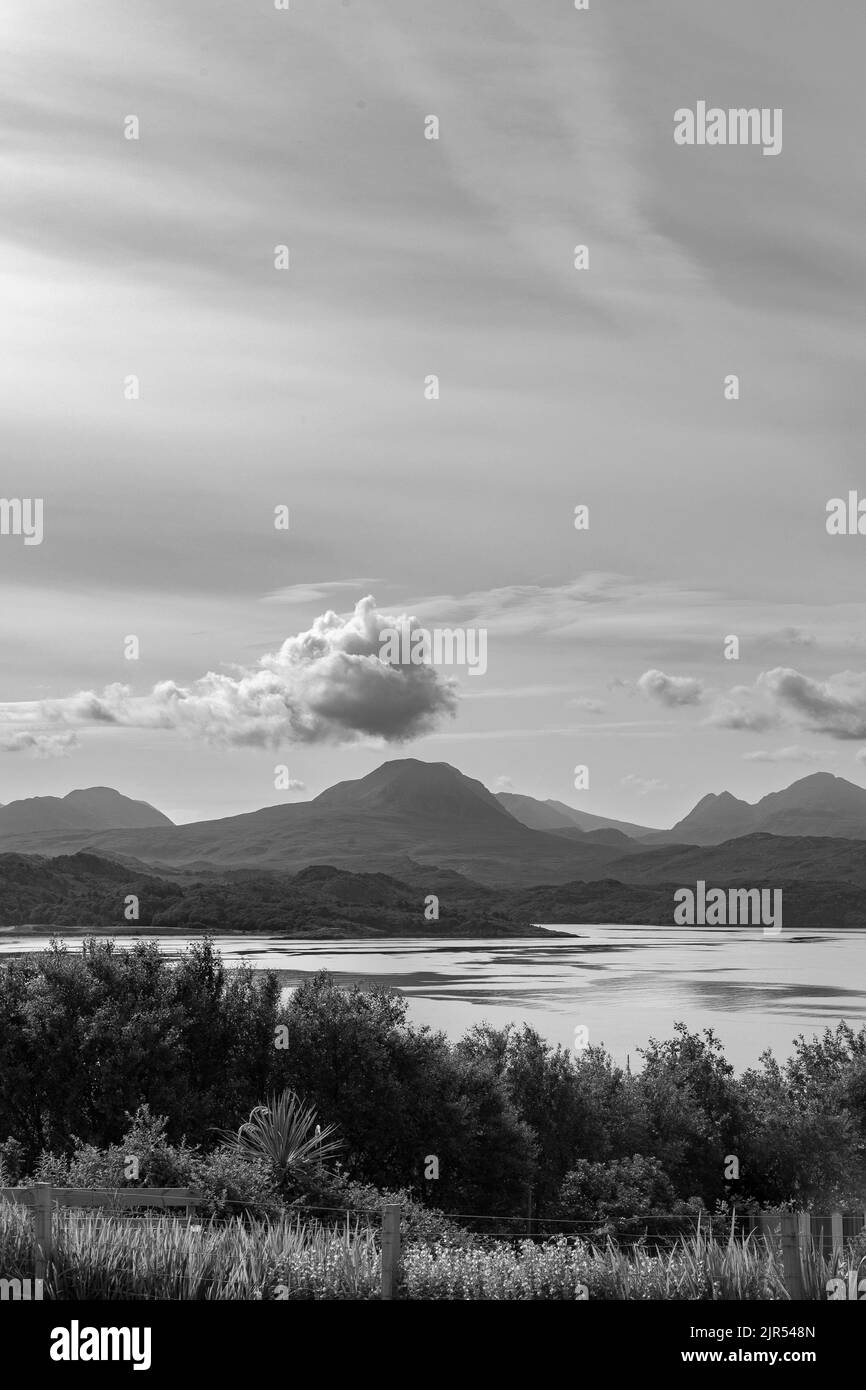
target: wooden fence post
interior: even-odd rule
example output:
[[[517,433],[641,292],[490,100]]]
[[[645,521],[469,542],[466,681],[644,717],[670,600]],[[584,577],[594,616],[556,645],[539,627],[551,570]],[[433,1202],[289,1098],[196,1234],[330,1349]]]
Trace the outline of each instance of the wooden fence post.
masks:
[[[832,1247],[833,1255],[837,1257],[841,1257],[844,1248],[843,1219],[843,1213],[834,1210],[831,1215],[831,1225]]]
[[[47,1183],[35,1183],[33,1187],[33,1198],[35,1218],[35,1237],[34,1276],[35,1280],[46,1280],[49,1265],[53,1256],[52,1223],[52,1185]]]
[[[799,1238],[798,1233],[798,1218],[796,1214],[782,1213],[781,1220],[782,1254],[785,1286],[792,1300],[803,1300],[804,1291]]]
[[[389,1203],[384,1207],[382,1219],[381,1274],[381,1299],[387,1300],[393,1299],[396,1288],[400,1257],[401,1235],[401,1204]]]
[[[799,1243],[801,1262],[801,1268],[806,1269],[811,1254],[813,1233],[811,1214],[809,1211],[800,1211],[799,1216]]]

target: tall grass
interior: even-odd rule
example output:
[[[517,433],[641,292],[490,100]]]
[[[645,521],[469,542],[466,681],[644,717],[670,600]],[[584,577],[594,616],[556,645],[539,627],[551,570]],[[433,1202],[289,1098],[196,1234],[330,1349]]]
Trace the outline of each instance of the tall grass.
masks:
[[[113,1300],[376,1299],[381,1291],[380,1229],[347,1216],[332,1227],[296,1214],[251,1223],[239,1218],[193,1223],[173,1217],[63,1210],[54,1214],[54,1258],[45,1289],[47,1298]],[[610,1239],[604,1246],[565,1236],[540,1241],[468,1240],[463,1244],[413,1241],[404,1248],[399,1297],[416,1300],[707,1300],[770,1301],[787,1299],[778,1248],[756,1234],[723,1242],[701,1228],[662,1251],[639,1243],[623,1249]],[[0,1278],[29,1278],[33,1272],[31,1217],[26,1209],[0,1201]],[[825,1300],[827,1279],[858,1273],[858,1250],[825,1259],[813,1250],[804,1262],[807,1299]]]
[[[54,1213],[53,1262],[46,1285],[46,1298],[113,1300],[250,1300],[264,1297],[353,1299],[378,1296],[380,1285],[380,1254],[376,1233],[348,1219],[335,1229],[291,1215],[253,1223],[237,1218],[192,1223],[169,1216],[122,1215],[95,1211],[78,1212],[63,1209]],[[0,1277],[30,1277],[33,1272],[32,1237],[27,1210],[0,1202]]]

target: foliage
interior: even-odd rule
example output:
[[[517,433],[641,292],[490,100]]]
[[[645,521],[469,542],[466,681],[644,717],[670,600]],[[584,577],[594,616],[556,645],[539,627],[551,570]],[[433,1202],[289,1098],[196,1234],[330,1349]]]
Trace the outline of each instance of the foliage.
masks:
[[[672,1184],[657,1158],[635,1154],[631,1158],[614,1160],[604,1163],[579,1160],[566,1176],[559,1192],[559,1207],[562,1217],[580,1220],[604,1221],[609,1218],[633,1217],[637,1220],[655,1213],[671,1211],[676,1203],[676,1195]]]
[[[574,1053],[548,1043],[532,1029],[475,1027],[459,1042],[408,1022],[406,1001],[380,986],[342,988],[324,972],[305,981],[284,1001],[275,975],[225,967],[212,942],[205,938],[172,963],[150,942],[87,941],[80,956],[55,943],[46,952],[0,962],[0,1175],[8,1186],[27,1173],[62,1185],[122,1184],[128,1154],[139,1156],[140,1184],[200,1186],[214,1211],[272,1212],[282,1201],[313,1207],[317,1193],[349,1182],[378,1194],[399,1191],[421,1211],[509,1218],[532,1209],[543,1224],[562,1216],[621,1227],[626,1213],[639,1221],[703,1209],[715,1213],[791,1205],[816,1208],[860,1206],[866,1185],[866,1027],[857,1032],[844,1023],[811,1040],[800,1038],[784,1064],[766,1054],[757,1066],[736,1077],[711,1029],[697,1034],[678,1023],[670,1039],[649,1041],[639,1072],[621,1068],[602,1047]],[[275,1126],[269,1141],[263,1098],[290,1091],[298,1098],[296,1114],[319,1115],[326,1144],[340,1131],[342,1172],[322,1175]],[[214,1145],[219,1132],[233,1131],[233,1153]]]
[[[344,1143],[344,1166],[358,1179],[380,1187],[399,1186],[419,1191],[432,1186],[424,1177],[427,1156],[437,1157],[440,1176],[435,1182],[435,1204],[465,1211],[508,1212],[523,1201],[525,1183],[534,1165],[534,1135],[518,1115],[505,1083],[488,1059],[474,1057],[427,1028],[414,1028],[406,1022],[406,1001],[381,987],[341,989],[324,971],[301,984],[278,1016],[287,1040],[285,1048],[274,1051],[274,1084],[291,1088],[315,1106],[325,1122],[338,1124]]]
[[[55,1254],[46,1287],[46,1298],[66,1300],[378,1299],[381,1285],[381,1252],[378,1225],[349,1217],[329,1226],[290,1215],[250,1224],[238,1218],[191,1223],[165,1215],[145,1221],[136,1216],[63,1211],[55,1216]],[[787,1300],[777,1253],[758,1239],[718,1242],[700,1230],[662,1254],[639,1245],[628,1249],[559,1237],[549,1240],[456,1245],[433,1241],[410,1241],[403,1251],[399,1297],[412,1300],[648,1300]],[[6,1278],[29,1278],[32,1271],[30,1220],[24,1208],[0,1201],[0,1264]],[[828,1277],[846,1278],[858,1269],[856,1250],[827,1262],[812,1254],[807,1268],[806,1297],[825,1300]]]
[[[329,1138],[337,1132],[336,1125],[329,1125],[322,1129],[316,1122],[316,1108],[306,1104],[290,1090],[286,1089],[281,1094],[272,1096],[268,1104],[257,1106],[236,1134],[224,1130],[222,1137],[230,1148],[243,1157],[264,1162],[274,1173],[280,1185],[285,1186],[287,1182],[324,1165],[342,1147],[341,1140]]]
[[[79,1142],[69,1154],[42,1153],[27,1181],[49,1182],[58,1187],[122,1188],[189,1187],[202,1198],[201,1210],[205,1216],[237,1215],[245,1212],[257,1215],[278,1214],[282,1209],[278,1188],[264,1163],[242,1153],[221,1147],[207,1154],[185,1144],[173,1146],[165,1138],[165,1119],[151,1116],[148,1106],[140,1106],[120,1143],[101,1150],[92,1145]],[[129,1156],[138,1159],[138,1177],[133,1180],[126,1177]]]
[[[98,1147],[117,1142],[124,1131],[126,1116],[144,1102],[165,1118],[170,1139],[201,1142],[215,1125],[235,1125],[264,1092],[271,1052],[278,985],[272,975],[258,976],[245,967],[228,972],[208,939],[196,944],[174,965],[151,943],[137,942],[122,950],[110,941],[89,940],[78,955],[55,943],[40,955],[7,960],[0,968],[0,1135],[13,1135],[24,1147],[28,1163],[42,1148],[67,1152],[75,1136]]]

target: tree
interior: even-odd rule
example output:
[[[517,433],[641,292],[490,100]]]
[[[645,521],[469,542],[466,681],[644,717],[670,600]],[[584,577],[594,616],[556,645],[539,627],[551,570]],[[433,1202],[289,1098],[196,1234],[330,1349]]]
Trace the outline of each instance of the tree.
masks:
[[[635,1082],[647,1126],[647,1141],[642,1150],[658,1157],[682,1198],[699,1194],[709,1206],[730,1195],[725,1174],[727,1157],[743,1155],[747,1129],[742,1102],[731,1065],[725,1060],[720,1041],[711,1028],[701,1034],[689,1032],[685,1024],[676,1023],[673,1038],[660,1042],[654,1039],[641,1051],[646,1063]]]
[[[290,1087],[310,1100],[326,1122],[339,1123],[347,1168],[358,1180],[382,1187],[404,1186],[418,1191],[439,1207],[476,1203],[470,1211],[513,1210],[533,1169],[532,1135],[518,1117],[496,1068],[451,1046],[443,1034],[408,1024],[406,1001],[381,987],[343,989],[324,972],[302,983],[279,1016],[286,1030],[286,1048],[274,1051],[273,1085]],[[439,1178],[427,1180],[424,1172],[429,1158],[438,1159]]]
[[[29,1160],[43,1147],[68,1152],[76,1139],[104,1147],[121,1137],[127,1114],[145,1102],[166,1119],[170,1139],[202,1140],[212,1125],[236,1123],[264,1092],[271,1064],[278,984],[273,974],[258,976],[245,967],[226,973],[211,941],[197,942],[176,965],[166,960],[155,943],[137,942],[121,950],[110,940],[85,940],[80,956],[55,943],[41,955],[0,964],[0,1134],[11,1133],[23,1144]]]

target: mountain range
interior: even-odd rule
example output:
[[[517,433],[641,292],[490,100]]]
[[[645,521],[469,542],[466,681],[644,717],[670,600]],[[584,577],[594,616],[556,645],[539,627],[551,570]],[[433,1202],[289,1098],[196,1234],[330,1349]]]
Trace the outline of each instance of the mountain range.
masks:
[[[401,882],[429,880],[434,870],[468,893],[482,885],[508,888],[613,881],[623,884],[683,884],[701,878],[723,884],[805,880],[865,884],[863,841],[866,837],[866,790],[828,773],[813,774],[751,805],[726,793],[706,796],[668,832],[590,814],[560,802],[507,793],[496,794],[448,764],[401,759],[388,761],[363,778],[337,783],[309,801],[274,806],[237,816],[177,825],[153,807],[104,787],[13,802],[0,808],[0,854],[66,856],[85,851],[141,871],[175,879],[236,869],[295,874],[315,864],[353,873],[384,873]]]
[[[577,810],[560,801],[549,799],[542,802],[529,796],[512,793],[498,793],[498,800],[514,817],[530,828],[549,831],[561,831],[576,828],[584,832],[615,831],[625,838],[641,838],[652,833],[650,828]]]
[[[866,790],[840,777],[824,772],[818,772],[798,780],[783,790],[767,794],[755,804],[746,803],[727,792],[705,796],[688,815],[666,832],[650,834],[644,842],[660,841],[714,844],[732,838],[757,832],[783,836],[825,836],[866,839]]]
[[[575,826],[585,831],[614,829],[646,846],[679,843],[709,845],[758,832],[786,836],[824,836],[866,839],[866,790],[838,776],[821,772],[802,777],[781,791],[769,793],[753,805],[726,792],[705,795],[688,814],[666,831],[584,813],[555,800],[540,801],[512,793],[501,793],[499,799],[516,818],[532,828],[561,832]]]
[[[564,882],[578,874],[592,876],[620,852],[618,847],[571,841],[527,827],[515,819],[482,783],[467,777],[446,763],[431,764],[410,759],[387,762],[364,778],[335,784],[310,801],[269,807],[238,816],[183,825],[163,824],[138,828],[57,828],[50,819],[44,830],[34,829],[32,811],[26,814],[21,832],[12,823],[0,828],[0,851],[48,855],[71,854],[84,849],[116,859],[132,859],[164,871],[243,867],[294,873],[311,864],[327,864],[352,871],[390,872],[404,860],[455,871],[482,883]]]

